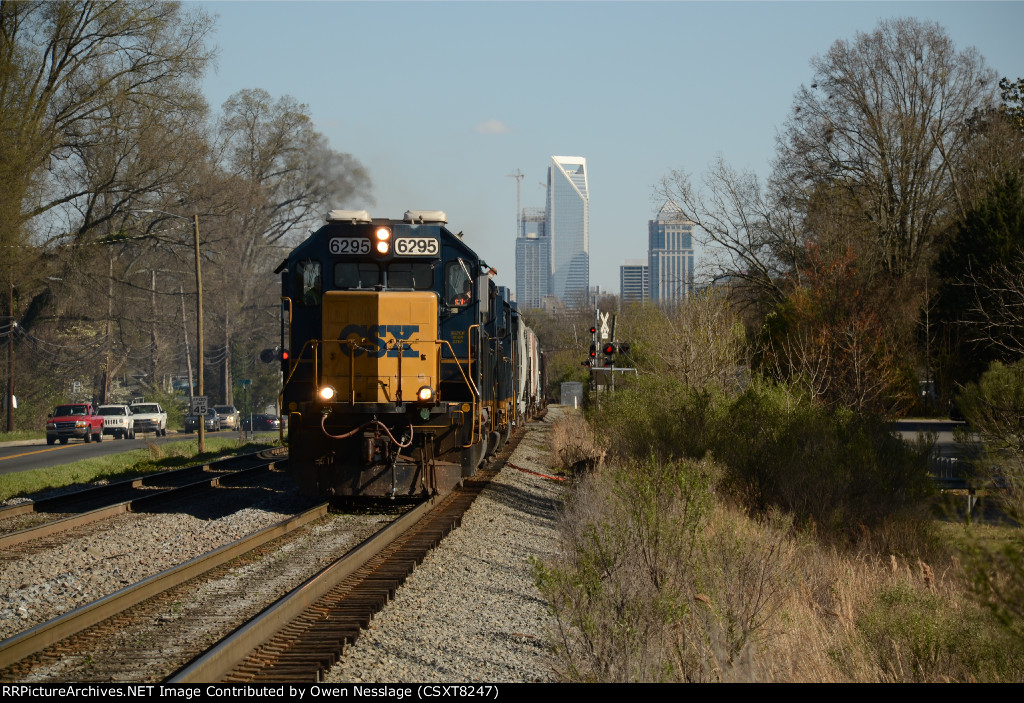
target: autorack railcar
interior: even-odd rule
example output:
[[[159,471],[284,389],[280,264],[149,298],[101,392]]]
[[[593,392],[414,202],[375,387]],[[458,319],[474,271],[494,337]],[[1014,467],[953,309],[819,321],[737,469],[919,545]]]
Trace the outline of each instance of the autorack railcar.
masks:
[[[508,439],[514,425],[539,406],[530,399],[540,383],[540,353],[535,337],[523,324],[507,290],[495,286],[492,270],[459,234],[450,231],[444,211],[407,211],[402,219],[373,218],[365,210],[335,210],[328,213],[325,224],[294,249],[277,270],[282,276],[282,408],[288,415],[289,470],[305,494],[325,496],[415,496],[447,492],[476,469]]]

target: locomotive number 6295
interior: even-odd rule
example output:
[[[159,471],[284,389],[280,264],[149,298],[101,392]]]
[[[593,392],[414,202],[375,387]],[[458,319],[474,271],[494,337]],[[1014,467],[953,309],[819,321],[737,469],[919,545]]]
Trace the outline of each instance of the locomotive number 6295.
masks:
[[[395,253],[399,255],[432,256],[436,256],[439,252],[439,244],[438,240],[434,238],[418,237],[400,237],[395,240]]]
[[[361,255],[369,254],[371,249],[369,239],[363,238],[331,238],[328,245],[329,251],[332,255],[344,254]]]

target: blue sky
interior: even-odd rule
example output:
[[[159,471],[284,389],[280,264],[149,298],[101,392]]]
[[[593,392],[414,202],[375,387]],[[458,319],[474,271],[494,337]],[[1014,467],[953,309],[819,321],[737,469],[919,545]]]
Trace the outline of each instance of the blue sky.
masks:
[[[307,104],[317,127],[337,150],[354,154],[372,173],[375,204],[367,206],[374,216],[400,217],[406,209],[444,209],[450,222],[499,273],[498,281],[513,288],[516,182],[509,174],[522,171],[522,206],[543,206],[546,169],[552,155],[585,156],[588,161],[591,202],[591,284],[618,293],[618,267],[625,259],[646,258],[646,223],[658,209],[653,186],[670,169],[686,169],[696,180],[718,154],[735,167],[766,175],[776,136],[799,86],[811,82],[810,60],[838,40],[872,30],[880,19],[907,16],[940,22],[960,49],[975,46],[1000,76],[1024,77],[1024,2],[338,2],[219,1],[198,3],[218,16],[215,41],[220,51],[216,69],[207,76],[203,90],[214,108],[239,89],[263,88],[276,98],[286,93]]]

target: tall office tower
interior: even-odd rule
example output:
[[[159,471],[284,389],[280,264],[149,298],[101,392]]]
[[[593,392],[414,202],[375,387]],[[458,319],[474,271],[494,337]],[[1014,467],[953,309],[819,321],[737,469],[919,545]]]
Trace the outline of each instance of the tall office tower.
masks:
[[[692,242],[693,222],[685,219],[679,207],[671,201],[666,201],[654,220],[649,220],[649,240],[648,259],[650,300],[657,302],[679,302],[693,295],[694,253]]]
[[[520,220],[520,231],[516,241],[516,301],[520,308],[540,308],[544,297],[550,295],[551,266],[551,252],[550,241],[546,229],[546,216],[544,208],[523,208]]]
[[[586,160],[581,157],[553,156],[548,172],[547,195],[547,230],[551,245],[551,294],[566,303],[578,302],[585,298],[589,290],[589,193]]]
[[[620,268],[620,297],[622,303],[635,302],[643,302],[649,299],[649,271],[647,262],[643,260],[627,260]]]

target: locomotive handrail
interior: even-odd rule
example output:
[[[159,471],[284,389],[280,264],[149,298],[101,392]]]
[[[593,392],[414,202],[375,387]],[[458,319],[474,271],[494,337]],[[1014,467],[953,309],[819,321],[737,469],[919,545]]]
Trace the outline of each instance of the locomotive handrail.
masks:
[[[462,369],[461,364],[457,355],[449,342],[443,339],[441,340],[436,340],[439,345],[443,345],[448,347],[452,354],[452,359],[456,362],[456,366],[469,387],[473,395],[470,444],[461,446],[467,448],[473,445],[473,432],[476,425],[479,414],[478,405],[482,404],[482,400],[480,396],[480,392],[475,383]],[[467,357],[467,367],[471,369],[472,357]],[[479,434],[482,438],[482,427]]]
[[[281,333],[281,349],[290,349],[291,345],[293,312],[292,301],[289,296],[281,296],[281,302],[287,302],[287,339],[285,339],[284,329]],[[283,400],[284,390],[284,385],[282,385],[281,392],[278,399],[278,410],[283,418],[284,412]],[[285,423],[281,421],[279,429],[279,438],[283,445],[285,442]],[[287,365],[290,370],[294,367],[295,363],[289,357]]]
[[[476,361],[478,373],[482,372],[481,362],[479,358],[483,343],[482,336],[482,326],[478,323],[473,323],[467,329],[467,365],[472,370],[473,356],[472,333],[474,326],[477,332],[477,343],[476,347],[477,355]],[[474,415],[469,445],[463,445],[463,448],[467,448],[478,442],[483,441],[483,432],[482,421],[479,421],[479,410],[474,407]],[[472,428],[480,428],[474,442]],[[478,389],[477,396],[480,397],[480,404],[482,409],[482,396]]]

